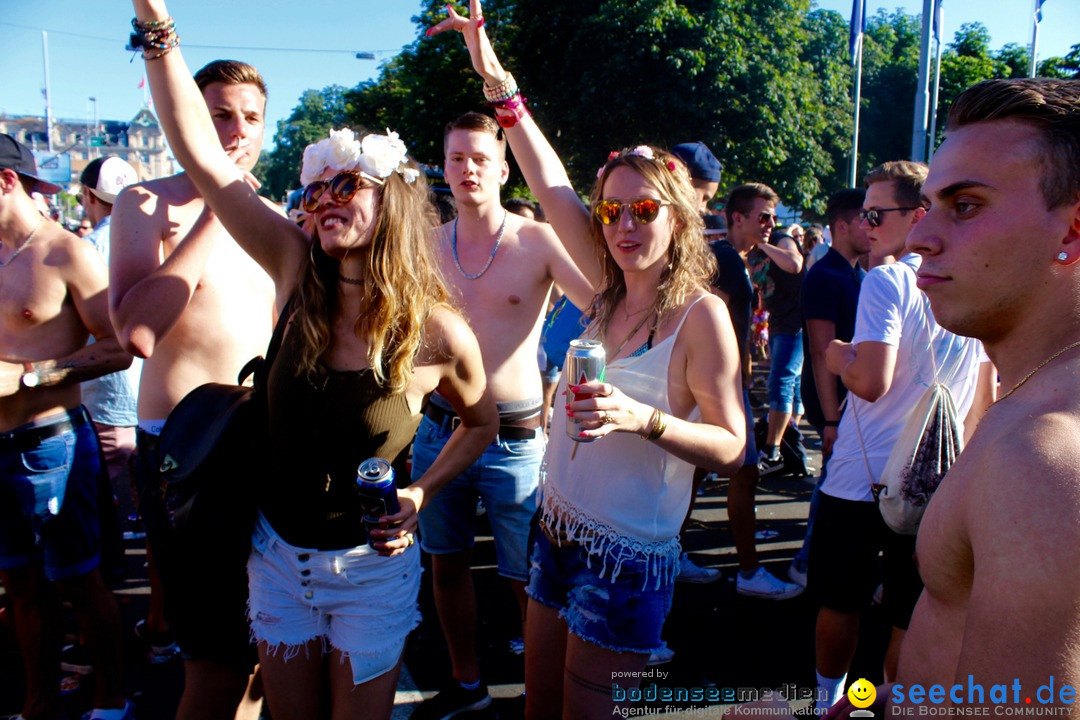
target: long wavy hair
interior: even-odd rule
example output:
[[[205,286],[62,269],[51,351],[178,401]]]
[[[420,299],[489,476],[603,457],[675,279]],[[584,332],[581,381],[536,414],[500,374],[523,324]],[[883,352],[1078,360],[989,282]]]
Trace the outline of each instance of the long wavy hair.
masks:
[[[662,200],[671,203],[668,208],[674,215],[674,227],[667,255],[669,261],[662,274],[652,308],[658,326],[668,312],[681,306],[694,289],[705,287],[716,271],[716,260],[704,241],[704,225],[698,210],[698,199],[684,165],[669,153],[651,146],[637,146],[612,155],[601,171],[590,196],[590,208],[603,198],[604,184],[612,172],[619,167],[627,167],[641,176],[657,190]],[[600,292],[588,314],[590,322],[601,336],[606,332],[616,306],[626,293],[624,274],[608,250],[601,223],[594,213],[590,213],[590,233],[601,261],[603,276]],[[645,147],[650,149],[654,159],[638,153]]]
[[[376,191],[379,195],[379,205],[374,233],[370,243],[356,251],[367,263],[362,277],[363,303],[353,326],[357,337],[368,342],[368,360],[377,382],[393,392],[403,391],[410,381],[416,355],[422,346],[426,319],[434,307],[449,304],[444,282],[431,254],[432,234],[438,220],[423,174],[408,184],[398,172],[393,172]],[[330,322],[336,309],[340,262],[322,251],[316,228],[308,260],[301,269],[298,284],[299,301],[295,317],[303,336],[303,345],[296,374],[320,374],[320,362],[331,343]],[[409,160],[409,167],[417,168],[415,161]]]

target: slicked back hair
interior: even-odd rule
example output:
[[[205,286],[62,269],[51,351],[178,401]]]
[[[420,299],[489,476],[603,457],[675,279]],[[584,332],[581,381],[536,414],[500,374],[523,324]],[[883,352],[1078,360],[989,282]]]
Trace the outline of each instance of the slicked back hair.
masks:
[[[1080,80],[1023,78],[989,80],[975,84],[960,94],[950,110],[947,121],[947,133],[968,125],[989,121],[1012,120],[1030,125],[1039,133],[1041,149],[1039,158],[1042,174],[1040,188],[1048,210],[1077,201],[1080,196]]]

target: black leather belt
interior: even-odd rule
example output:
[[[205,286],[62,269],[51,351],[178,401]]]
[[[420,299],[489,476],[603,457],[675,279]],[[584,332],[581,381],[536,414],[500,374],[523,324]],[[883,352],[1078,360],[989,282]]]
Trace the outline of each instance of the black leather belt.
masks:
[[[10,452],[11,451],[24,452],[35,449],[45,440],[70,432],[88,423],[90,419],[84,408],[80,407],[76,410],[68,411],[66,418],[46,425],[17,428],[9,432],[0,433],[0,451]]]
[[[503,439],[516,440],[532,439],[537,437],[537,432],[541,426],[541,413],[505,424],[500,424],[498,436]],[[447,411],[433,403],[429,403],[424,414],[434,422],[445,428],[448,427],[451,431],[457,428],[461,421],[459,416],[455,413]]]

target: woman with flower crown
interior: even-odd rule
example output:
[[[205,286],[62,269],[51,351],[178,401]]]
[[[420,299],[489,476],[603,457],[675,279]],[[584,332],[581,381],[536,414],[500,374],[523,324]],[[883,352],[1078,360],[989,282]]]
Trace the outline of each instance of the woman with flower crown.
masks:
[[[623,689],[634,687],[650,653],[661,646],[660,629],[671,605],[675,569],[680,552],[679,529],[689,504],[694,466],[728,473],[742,463],[745,435],[736,340],[725,304],[705,288],[715,264],[702,239],[703,228],[688,173],[667,152],[645,145],[612,154],[600,170],[588,209],[581,204],[557,155],[533,121],[512,77],[502,68],[486,36],[479,0],[471,0],[469,19],[448,8],[449,17],[428,30],[428,36],[449,30],[460,31],[523,174],[568,251],[600,253],[605,276],[584,336],[602,340],[607,356],[606,377],[599,383],[564,377],[562,390],[569,390],[565,411],[556,410],[542,473],[540,530],[532,555],[526,621],[526,718],[608,718],[613,712],[613,677]],[[567,437],[568,419],[574,422],[577,437]]]
[[[134,43],[142,47],[155,104],[172,150],[228,233],[275,279],[279,299],[287,299],[288,329],[267,381],[270,436],[266,447],[272,471],[259,481],[259,517],[248,567],[252,634],[257,643],[268,703],[274,718],[389,718],[405,639],[419,619],[416,602],[420,579],[420,551],[413,538],[418,512],[441,485],[468,467],[494,438],[499,419],[487,390],[477,341],[462,317],[447,305],[445,289],[427,251],[436,220],[421,176],[396,133],[357,135],[340,130],[305,149],[302,174],[304,208],[313,218],[314,240],[256,195],[245,176],[220,147],[205,104],[179,53],[175,28],[161,0],[137,0]],[[427,474],[398,491],[400,511],[381,518],[379,526],[366,531],[356,488],[357,466],[372,456],[400,462],[418,425],[423,397],[436,390],[451,402],[462,422]]]

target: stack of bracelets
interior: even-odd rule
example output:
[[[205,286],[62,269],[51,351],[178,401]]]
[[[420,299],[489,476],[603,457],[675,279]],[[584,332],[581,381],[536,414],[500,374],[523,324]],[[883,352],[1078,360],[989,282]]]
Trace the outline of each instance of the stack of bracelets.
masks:
[[[526,105],[527,99],[522,97],[517,84],[512,75],[508,73],[505,79],[494,86],[489,86],[485,81],[483,89],[485,96],[489,103],[496,111],[496,118],[501,127],[508,128],[515,126],[523,117],[530,114]]]
[[[643,440],[655,441],[663,435],[667,427],[667,417],[665,413],[658,408],[654,408],[648,424],[648,432],[640,435]]]
[[[179,45],[179,38],[175,31],[175,24],[173,18],[157,21],[141,21],[136,18],[131,21],[135,32],[130,35],[130,49],[136,50],[141,48],[144,60],[153,60],[163,56]]]

